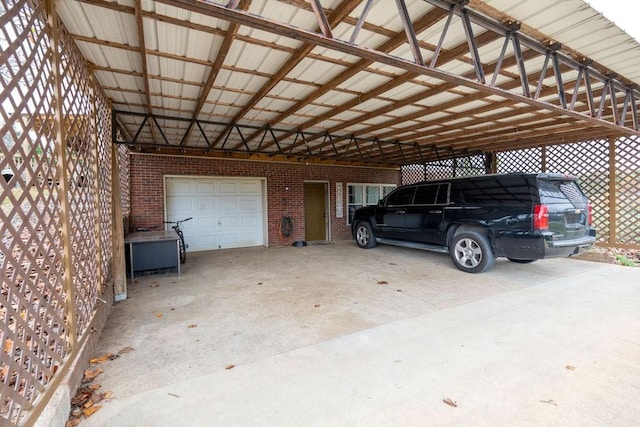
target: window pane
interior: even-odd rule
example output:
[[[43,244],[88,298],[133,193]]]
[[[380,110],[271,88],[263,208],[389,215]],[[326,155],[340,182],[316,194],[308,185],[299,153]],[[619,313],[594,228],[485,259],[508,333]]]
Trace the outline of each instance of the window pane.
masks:
[[[395,188],[395,186],[382,186],[382,197],[385,197],[392,192]]]
[[[377,204],[380,199],[380,187],[376,185],[377,186],[366,186],[366,202],[368,205],[373,204]]]
[[[348,188],[348,203],[351,204],[363,204],[364,200],[363,199],[363,186],[361,185],[349,185]]]

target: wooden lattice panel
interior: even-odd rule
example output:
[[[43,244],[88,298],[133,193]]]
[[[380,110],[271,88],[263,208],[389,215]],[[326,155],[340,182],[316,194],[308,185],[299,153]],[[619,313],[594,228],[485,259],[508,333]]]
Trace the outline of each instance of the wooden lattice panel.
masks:
[[[0,367],[0,425],[18,424],[39,396],[48,391],[53,377],[72,360],[66,358],[74,349],[72,336],[80,341],[94,315],[100,288],[110,274],[112,258],[111,145],[111,114],[105,97],[98,91],[79,52],[63,29],[60,36],[61,43],[57,53],[52,51],[43,2],[0,0],[0,18],[3,24],[0,34],[0,130],[0,164],[3,174],[0,184],[0,266],[1,270],[0,315],[1,332]],[[56,57],[60,59],[60,71],[63,100],[56,102],[56,80],[54,70]],[[69,306],[66,289],[72,289],[75,297]],[[69,244],[64,237],[64,230],[69,230]],[[62,108],[60,121],[57,111],[58,104]],[[64,144],[62,151],[59,145],[61,136]],[[72,267],[67,270],[68,258]],[[69,324],[74,317],[77,324]]]
[[[594,227],[596,228],[599,241],[604,242],[609,240],[610,220],[609,187],[609,156],[608,141],[600,140],[570,144],[550,146],[546,148],[546,172],[575,175],[580,178],[580,184],[592,204],[593,210]]]
[[[3,24],[0,43],[3,49],[1,70],[0,115],[2,157],[0,165],[10,178],[0,180],[2,189],[0,217],[0,264],[2,272],[2,288],[0,298],[0,321],[2,325],[2,349],[0,353],[0,375],[1,419],[16,422],[24,409],[28,409],[61,364],[68,350],[68,326],[65,322],[65,294],[62,283],[63,273],[62,259],[63,249],[59,231],[61,227],[58,163],[53,128],[51,52],[45,30],[44,6],[28,2],[0,1]],[[9,43],[13,43],[13,50],[9,50]]]
[[[109,104],[102,94],[97,92],[98,100],[96,104],[96,123],[98,139],[97,144],[98,155],[101,165],[97,165],[97,169],[99,212],[99,245],[101,249],[100,257],[101,261],[100,269],[101,273],[101,284],[109,280],[112,276],[112,232],[111,223],[113,214],[112,209],[111,194],[112,182],[111,171],[109,167],[100,167],[103,165],[111,165],[112,160],[111,137],[111,113],[109,109]]]
[[[525,172],[535,173],[543,171],[542,160],[542,148],[531,148],[529,149],[516,150],[497,153],[496,157],[497,163],[497,167],[496,169],[498,173]]]
[[[616,228],[615,239],[617,244],[640,246],[640,139],[636,137],[622,138],[616,142],[615,153],[616,175],[615,185],[616,199]]]
[[[97,275],[97,246],[96,237],[97,211],[95,194],[96,172],[96,145],[95,112],[93,108],[95,97],[86,65],[81,55],[66,32],[62,31],[60,36],[62,59],[61,64],[63,107],[63,122],[66,145],[66,159],[67,171],[66,178],[68,183],[70,210],[69,220],[71,231],[73,278],[78,333],[82,333],[91,319],[98,296],[98,288],[94,285],[99,282]]]

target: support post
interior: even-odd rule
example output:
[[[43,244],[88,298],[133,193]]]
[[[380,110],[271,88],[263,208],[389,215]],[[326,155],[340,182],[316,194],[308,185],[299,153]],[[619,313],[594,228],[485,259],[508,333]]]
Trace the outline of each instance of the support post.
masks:
[[[104,202],[101,197],[100,184],[99,150],[98,119],[96,106],[97,104],[96,90],[94,86],[92,89],[92,101],[93,145],[95,152],[95,158],[92,167],[94,177],[95,205],[95,217],[96,261],[96,276],[98,280],[97,286],[98,294],[102,296],[103,290],[103,285],[105,281],[104,274],[102,270],[102,258],[103,254],[102,233],[101,233],[103,225],[101,214],[101,206]],[[96,83],[95,77],[93,78],[94,85]]]
[[[112,178],[112,216],[112,236],[113,264],[112,268],[114,280],[114,289],[115,301],[121,301],[127,299],[126,269],[124,243],[124,232],[120,186],[119,171],[119,152],[118,145],[112,144],[111,174]]]
[[[608,191],[609,195],[609,241],[609,245],[613,246],[617,246],[616,227],[617,208],[616,203],[616,148],[616,137],[609,137],[609,187]]]

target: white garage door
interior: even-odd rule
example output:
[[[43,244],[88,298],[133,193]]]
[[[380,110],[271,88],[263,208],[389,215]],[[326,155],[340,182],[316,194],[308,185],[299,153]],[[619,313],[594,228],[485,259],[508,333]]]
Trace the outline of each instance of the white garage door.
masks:
[[[262,179],[226,178],[165,177],[166,199],[166,219],[173,221],[193,216],[193,220],[184,223],[183,227],[185,239],[188,245],[188,251],[194,251],[244,247],[265,245],[263,183]]]

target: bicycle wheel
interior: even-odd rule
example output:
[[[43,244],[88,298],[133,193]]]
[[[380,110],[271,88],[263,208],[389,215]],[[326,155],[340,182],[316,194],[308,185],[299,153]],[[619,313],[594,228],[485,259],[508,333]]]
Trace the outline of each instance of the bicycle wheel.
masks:
[[[183,234],[181,231],[177,231],[177,233],[179,237],[179,249],[180,263],[183,264],[186,262],[186,248]]]

